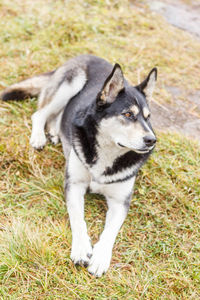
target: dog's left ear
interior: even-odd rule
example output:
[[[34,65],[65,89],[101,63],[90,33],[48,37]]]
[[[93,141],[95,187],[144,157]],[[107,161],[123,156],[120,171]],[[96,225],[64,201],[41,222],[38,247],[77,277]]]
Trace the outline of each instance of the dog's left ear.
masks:
[[[157,78],[157,68],[153,68],[147,77],[142,83],[135,87],[139,90],[139,91],[145,95],[147,100],[150,101],[152,99],[152,95],[155,87],[155,85]]]
[[[124,88],[124,78],[123,73],[119,64],[115,64],[115,65],[111,73],[106,80],[104,84],[102,89],[97,98],[97,104],[98,106],[102,106],[106,104],[110,104],[114,102],[120,91],[122,91]]]

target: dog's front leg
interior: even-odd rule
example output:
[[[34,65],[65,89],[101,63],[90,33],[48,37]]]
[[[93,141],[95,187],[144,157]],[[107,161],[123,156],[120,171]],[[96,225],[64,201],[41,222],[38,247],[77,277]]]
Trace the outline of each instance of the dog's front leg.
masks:
[[[71,185],[67,193],[67,206],[70,222],[72,233],[72,241],[71,258],[74,263],[86,266],[88,265],[90,257],[92,256],[92,249],[90,239],[87,233],[87,229],[86,224],[84,220],[84,197],[86,186],[78,182]]]
[[[90,239],[88,235],[87,230],[86,224],[84,218],[84,195],[88,186],[88,182],[87,180],[88,176],[87,171],[81,163],[72,149],[69,160],[67,170],[66,182],[65,189],[66,197],[66,201],[70,222],[72,233],[72,241],[71,258],[74,263],[82,265],[87,266],[92,255],[92,249]]]
[[[107,199],[108,206],[108,210],[106,216],[106,221],[104,230],[101,235],[99,241],[95,245],[93,249],[93,254],[89,266],[88,271],[92,274],[98,277],[102,276],[108,269],[110,264],[112,253],[112,249],[117,235],[120,228],[124,221],[127,214],[127,206],[122,203],[118,203],[115,199]]]
[[[108,210],[106,216],[106,220],[105,227],[101,235],[99,241],[95,245],[93,249],[93,254],[91,259],[89,265],[88,271],[92,274],[98,277],[102,276],[108,269],[111,261],[112,253],[113,246],[117,235],[126,217],[131,199],[132,191],[130,190],[123,190],[123,186],[121,186],[121,192],[117,188],[113,187],[113,190],[115,190],[114,197],[107,197]],[[116,195],[118,190],[118,196]],[[122,193],[124,194],[122,197]]]

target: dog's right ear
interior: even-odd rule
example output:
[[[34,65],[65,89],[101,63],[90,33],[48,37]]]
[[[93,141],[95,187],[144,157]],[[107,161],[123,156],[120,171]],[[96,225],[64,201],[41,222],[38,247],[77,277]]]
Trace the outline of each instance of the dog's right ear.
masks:
[[[115,64],[115,65],[111,73],[105,81],[101,91],[98,95],[97,100],[97,106],[102,106],[104,105],[113,103],[118,95],[120,91],[122,91],[124,88],[124,78],[123,73],[119,64]]]

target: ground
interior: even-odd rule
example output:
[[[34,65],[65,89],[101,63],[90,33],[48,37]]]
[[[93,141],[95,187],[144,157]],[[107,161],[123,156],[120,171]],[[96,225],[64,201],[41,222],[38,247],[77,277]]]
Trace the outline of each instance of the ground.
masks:
[[[154,126],[159,129],[166,131],[166,127],[170,131],[176,131],[188,137],[199,140],[200,134],[200,103],[199,99],[200,95],[200,90],[185,89],[184,85],[181,87],[165,85],[165,88],[170,95],[172,102],[171,104],[167,103],[160,105],[156,102],[152,102],[152,113]],[[195,0],[192,1],[188,0],[179,0],[175,2],[171,0],[164,0],[160,1],[154,0],[146,2],[152,10],[159,14],[163,15],[166,20],[171,24],[192,34],[194,38],[198,39],[200,44],[200,6],[199,1]]]
[[[0,103],[0,246],[0,295],[2,299],[192,299],[198,299],[200,295],[200,222],[199,203],[200,195],[199,180],[200,148],[198,143],[182,135],[191,123],[186,125],[187,112],[191,113],[191,122],[199,117],[199,105],[198,100],[200,81],[199,61],[200,57],[200,43],[196,36],[169,25],[165,19],[149,9],[145,2],[137,1],[111,1],[89,0],[85,1],[21,0],[0,0],[0,68],[1,72],[0,85],[1,89],[15,82],[32,75],[51,70],[63,63],[66,59],[81,53],[92,53],[121,64],[126,76],[133,84],[137,84],[155,65],[159,71],[157,88],[151,105],[154,122],[157,128],[165,128],[177,129],[179,133],[157,131],[158,141],[156,149],[148,162],[139,173],[129,213],[115,244],[111,266],[107,274],[99,279],[89,275],[86,269],[74,266],[70,260],[71,233],[63,195],[63,179],[64,159],[60,145],[54,146],[48,144],[42,152],[34,151],[29,145],[31,126],[30,118],[36,107],[36,98],[21,102]],[[85,214],[92,243],[96,241],[103,228],[106,206],[104,199],[96,195],[87,195]],[[178,126],[176,120],[184,108],[183,121]],[[190,6],[191,1],[185,1]]]

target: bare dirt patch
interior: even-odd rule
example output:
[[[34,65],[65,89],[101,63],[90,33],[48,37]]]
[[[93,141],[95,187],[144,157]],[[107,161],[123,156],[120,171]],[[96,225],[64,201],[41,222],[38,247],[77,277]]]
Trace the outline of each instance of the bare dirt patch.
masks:
[[[169,104],[160,105],[159,103],[155,102],[152,103],[152,122],[156,129],[167,131],[176,131],[187,136],[188,137],[200,140],[200,90],[197,90],[188,92],[174,86],[166,86],[165,88],[173,100],[171,105]],[[176,1],[176,2],[169,0],[164,0],[160,1],[155,1],[147,2],[151,10],[163,16],[167,21],[169,23],[179,28],[192,34],[194,39],[200,40],[200,3],[197,1]]]
[[[173,104],[160,104],[156,102],[152,101],[151,107],[152,115],[152,122],[154,127],[159,130],[164,131],[175,131],[179,132],[187,137],[195,139],[199,141],[200,135],[200,90],[192,92],[187,95],[187,101],[181,99],[186,92],[181,91],[179,88],[170,86],[165,89],[170,93],[173,100]]]
[[[160,14],[165,17],[166,20],[171,24],[179,28],[189,32],[199,38],[200,38],[200,3],[197,1],[188,1],[190,2],[183,1],[161,0],[163,1],[152,0],[154,1],[149,1],[149,7],[154,11]]]

